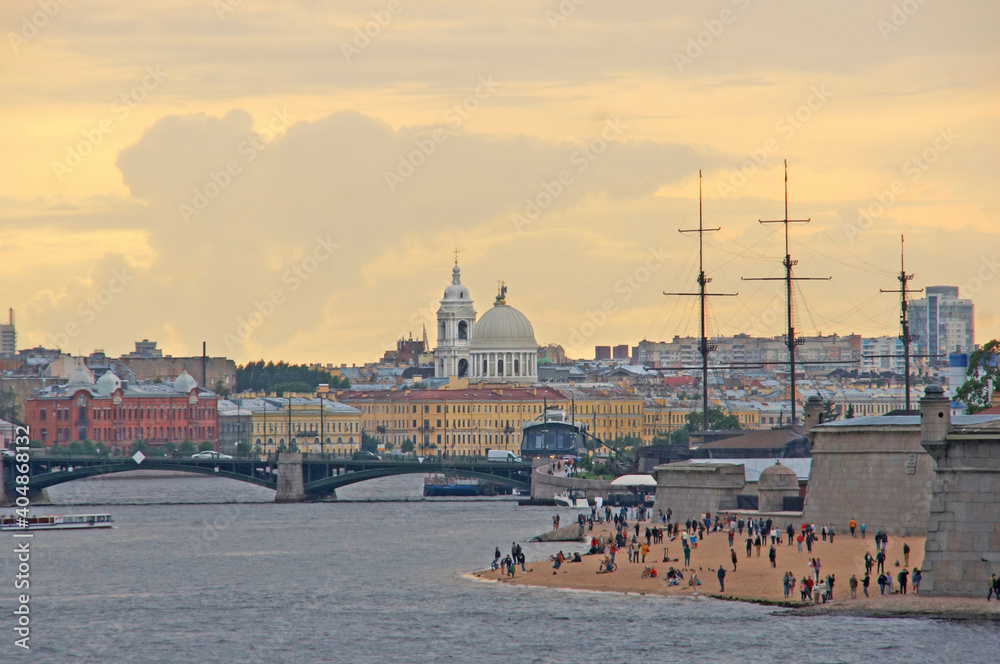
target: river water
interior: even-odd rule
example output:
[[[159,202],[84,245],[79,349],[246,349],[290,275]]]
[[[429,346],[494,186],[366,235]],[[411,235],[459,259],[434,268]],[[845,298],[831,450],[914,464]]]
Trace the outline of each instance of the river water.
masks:
[[[409,476],[377,480],[341,489],[339,503],[274,505],[272,491],[225,479],[183,476],[179,478],[107,479],[64,484],[49,490],[55,505],[37,510],[56,513],[111,512],[118,527],[109,531],[36,533],[31,558],[31,651],[15,648],[11,613],[15,567],[11,534],[2,533],[0,662],[202,663],[421,662],[721,662],[743,664],[761,662],[991,663],[1000,661],[1000,631],[991,625],[907,619],[809,618],[775,614],[773,608],[703,599],[667,598],[512,587],[468,580],[464,573],[489,566],[495,545],[506,553],[512,540],[523,542],[550,527],[554,508],[521,508],[513,500],[420,500],[420,478]],[[545,557],[557,545],[523,544],[529,559]],[[564,524],[575,516],[569,509],[560,511]]]

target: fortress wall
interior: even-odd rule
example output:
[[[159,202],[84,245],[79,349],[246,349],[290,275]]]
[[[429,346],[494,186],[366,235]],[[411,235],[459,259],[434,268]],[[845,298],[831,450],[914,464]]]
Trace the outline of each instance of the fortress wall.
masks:
[[[705,511],[714,514],[722,508],[730,508],[735,507],[736,496],[742,493],[745,485],[745,470],[743,464],[693,464],[686,462],[681,463],[661,465],[654,468],[654,474],[657,480],[657,487],[653,513],[657,514],[661,511],[665,514],[668,508],[672,510],[674,522],[694,518]]]
[[[813,430],[812,466],[804,504],[803,521],[819,525],[832,523],[840,533],[846,531],[848,522],[853,518],[860,524],[865,523],[870,537],[879,529],[895,535],[921,535],[925,533],[934,473],[933,460],[920,445],[921,436],[919,426],[913,425],[889,426],[819,426]]]
[[[991,574],[1000,572],[1000,441],[970,436],[949,436],[944,445],[930,446],[937,461],[937,470],[933,488],[923,566],[924,580],[921,586],[921,595],[983,597],[986,592],[986,583]]]

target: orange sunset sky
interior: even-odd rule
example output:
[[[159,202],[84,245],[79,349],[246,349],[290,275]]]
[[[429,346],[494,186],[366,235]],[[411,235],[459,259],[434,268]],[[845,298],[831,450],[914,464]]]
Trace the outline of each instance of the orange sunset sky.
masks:
[[[898,334],[898,299],[878,291],[897,287],[901,233],[913,287],[956,285],[976,303],[976,342],[1000,336],[1000,232],[997,179],[1000,150],[1000,4],[983,0],[847,0],[836,3],[723,0],[704,2],[572,0],[481,2],[190,0],[110,1],[6,0],[0,8],[0,154],[0,307],[16,309],[19,347],[59,345],[69,353],[128,352],[138,338],[156,339],[167,353],[225,355],[235,358],[358,363],[376,359],[402,335],[434,329],[434,315],[458,248],[462,274],[481,315],[491,304],[500,278],[508,285],[508,301],[531,319],[538,343],[561,343],[572,357],[591,357],[595,346],[698,333],[695,298],[667,298],[662,292],[696,289],[697,241],[676,231],[698,226],[698,169],[704,171],[704,225],[723,229],[706,237],[705,259],[713,290],[740,294],[711,301],[710,333],[774,335],[784,332],[782,285],[740,278],[782,276],[781,228],[757,223],[783,217],[783,159],[789,160],[789,216],[813,220],[790,230],[797,275],[833,277],[832,281],[798,283],[797,333]]]

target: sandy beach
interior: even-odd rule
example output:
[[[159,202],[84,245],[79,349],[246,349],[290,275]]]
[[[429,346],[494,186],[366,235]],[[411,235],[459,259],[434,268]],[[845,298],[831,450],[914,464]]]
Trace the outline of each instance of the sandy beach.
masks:
[[[838,534],[832,543],[820,540],[815,543],[811,554],[785,542],[777,545],[776,567],[772,567],[768,557],[769,544],[761,546],[759,558],[755,548],[751,557],[746,557],[745,530],[743,537],[736,535],[734,546],[737,556],[736,572],[733,568],[727,534],[723,532],[711,533],[691,551],[691,560],[680,586],[668,586],[664,576],[669,568],[683,569],[683,551],[679,540],[652,545],[645,562],[630,563],[625,550],[616,554],[617,572],[597,574],[603,555],[583,555],[581,563],[564,563],[560,569],[554,571],[549,560],[527,562],[525,573],[516,565],[514,578],[510,578],[501,570],[486,570],[473,573],[480,579],[520,585],[669,596],[698,594],[723,599],[768,603],[795,608],[803,614],[833,613],[876,616],[908,615],[949,618],[1000,619],[1000,602],[986,602],[987,579],[983,579],[983,597],[978,599],[922,597],[913,593],[912,586],[906,596],[898,594],[882,597],[873,571],[868,599],[862,593],[861,580],[864,575],[864,553],[876,553],[871,531],[866,539]],[[834,601],[817,606],[799,600],[798,582],[810,573],[807,563],[812,556],[820,559],[822,579],[831,574],[835,575]],[[904,542],[910,546],[909,570],[922,565],[924,537],[890,537],[887,545],[886,572],[895,576],[902,568]],[[612,531],[612,524],[596,523],[586,537],[605,535],[606,542]],[[782,578],[789,570],[795,577],[796,583],[791,597],[784,597]],[[582,542],[566,542],[562,551],[570,557],[573,552],[584,553],[590,546]],[[849,579],[853,573],[858,579],[857,599],[850,599]],[[720,565],[726,567],[725,592],[721,592],[717,572]],[[641,578],[645,566],[655,567],[658,578]],[[688,587],[691,571],[696,572],[702,583],[696,588]],[[667,557],[673,562],[663,562],[665,547]],[[647,523],[641,523],[640,534],[644,532]],[[505,556],[510,550],[501,548]]]

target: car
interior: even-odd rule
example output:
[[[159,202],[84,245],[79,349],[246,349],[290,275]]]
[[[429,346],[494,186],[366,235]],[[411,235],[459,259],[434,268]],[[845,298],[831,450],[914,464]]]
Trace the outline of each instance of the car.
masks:
[[[232,459],[233,457],[229,455],[209,450],[199,452],[191,455],[191,458],[196,459],[214,459],[221,460]]]
[[[10,458],[14,458],[16,455],[15,451],[10,449],[3,449],[3,456],[6,457]]]
[[[353,453],[352,458],[355,460],[380,460],[381,458],[378,454],[365,450],[361,450]]]

